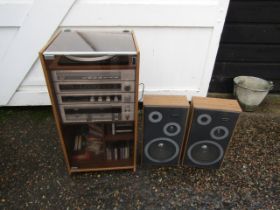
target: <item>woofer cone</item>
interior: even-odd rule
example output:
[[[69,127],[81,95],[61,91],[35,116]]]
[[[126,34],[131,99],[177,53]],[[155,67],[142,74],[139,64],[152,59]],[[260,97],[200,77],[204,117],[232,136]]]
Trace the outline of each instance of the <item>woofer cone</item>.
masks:
[[[169,138],[160,137],[152,140],[147,144],[145,145],[144,152],[146,157],[151,161],[157,163],[166,163],[171,161],[176,158],[179,154],[179,147],[177,143],[173,140]]]
[[[210,165],[214,164],[218,162],[222,159],[224,152],[223,148],[217,143],[212,141],[206,140],[202,141],[199,141],[195,143],[190,146],[187,152],[188,158],[194,163],[198,165],[207,166],[205,165]]]

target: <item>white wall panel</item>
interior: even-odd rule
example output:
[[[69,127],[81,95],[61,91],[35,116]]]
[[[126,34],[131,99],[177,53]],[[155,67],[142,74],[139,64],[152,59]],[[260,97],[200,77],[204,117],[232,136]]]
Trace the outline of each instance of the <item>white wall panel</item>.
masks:
[[[136,1],[107,1],[85,0],[79,0],[61,24],[61,26],[152,26],[150,27],[165,26],[173,27],[180,26],[213,26],[217,19],[218,14],[217,11],[218,1],[173,1],[150,1],[146,0]]]
[[[64,10],[63,18],[62,22],[52,23],[53,26],[58,25],[62,28],[71,28],[105,30],[117,30],[130,29],[135,31],[140,48],[141,54],[140,81],[145,84],[145,91],[155,94],[184,94],[190,97],[194,95],[199,95],[206,96],[213,68],[228,5],[229,0],[115,0],[76,0],[72,8],[70,3]],[[5,41],[0,40],[0,47],[4,46],[0,51],[0,59],[3,59],[5,53],[14,39],[17,29],[23,25],[26,17],[29,17],[29,11],[34,9],[34,2],[38,10],[40,7],[39,3],[46,4],[43,0],[18,0],[6,1],[0,0],[0,38],[3,36]],[[41,67],[39,61],[34,62],[29,65],[31,69],[23,69],[22,71],[27,72],[22,77],[17,90],[7,105],[43,105],[50,104]],[[31,35],[35,41],[37,32],[43,29],[47,22],[41,24],[29,29],[30,37]],[[33,49],[26,49],[27,54]],[[52,10],[50,5],[47,9]],[[9,56],[13,57],[10,52]]]
[[[147,90],[200,90],[200,81],[203,75],[209,43],[210,43],[212,28],[160,28],[154,29],[148,28],[150,29],[135,29],[135,32],[139,41],[141,53],[141,65],[140,80],[144,83]]]
[[[9,47],[6,51],[4,56],[2,56],[0,64],[0,86],[1,84],[0,93],[0,105],[7,105],[18,88],[24,78],[31,68],[38,57],[38,52],[52,35],[75,1],[73,0],[51,0],[47,1],[43,0],[35,0],[32,5],[21,26],[15,37]]]
[[[46,86],[24,86],[22,87],[21,87],[17,90],[12,98],[9,103],[10,106],[19,106],[38,105],[48,105],[51,103],[50,100],[48,92]]]
[[[0,27],[17,27],[21,26],[22,23],[32,5],[33,1],[31,0],[0,0]]]
[[[1,59],[4,55],[9,46],[16,34],[18,30],[18,28],[16,27],[0,27],[0,57]]]
[[[21,85],[22,86],[45,86],[46,84],[44,77],[42,68],[39,60],[38,58],[28,73],[25,77]]]

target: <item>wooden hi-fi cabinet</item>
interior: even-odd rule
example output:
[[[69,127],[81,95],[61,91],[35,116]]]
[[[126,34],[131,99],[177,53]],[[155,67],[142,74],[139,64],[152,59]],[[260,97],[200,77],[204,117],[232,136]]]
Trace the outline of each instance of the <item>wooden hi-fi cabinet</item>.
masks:
[[[117,32],[99,31],[67,30],[57,33],[39,53],[53,109],[53,113],[59,136],[67,168],[69,173],[108,170],[116,170],[127,169],[136,170],[136,150],[138,134],[138,101],[139,67],[140,53],[133,33],[128,31]]]

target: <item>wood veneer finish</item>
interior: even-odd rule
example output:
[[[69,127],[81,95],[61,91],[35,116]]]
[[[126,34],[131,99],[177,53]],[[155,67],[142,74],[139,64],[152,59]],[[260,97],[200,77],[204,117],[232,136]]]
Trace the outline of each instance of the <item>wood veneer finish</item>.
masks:
[[[186,96],[182,96],[160,95],[145,95],[143,99],[144,106],[153,107],[189,107],[189,103]]]
[[[194,108],[205,109],[217,110],[222,111],[238,112],[242,112],[242,110],[240,106],[237,101],[238,100],[228,99],[214,98],[202,97],[198,97],[194,96],[192,99],[192,103]]]
[[[191,104],[188,111],[188,115],[186,121],[186,127],[184,139],[182,145],[183,145],[182,148],[180,156],[181,159],[180,162],[182,164],[184,160],[187,147],[188,141],[190,134],[192,123],[194,113],[192,112],[194,112],[193,108],[193,104],[191,102]]]
[[[140,52],[139,47],[134,33],[132,30],[132,35],[136,50],[137,54],[136,60],[136,64],[135,81],[135,96],[134,103],[135,101],[134,114],[134,145],[133,168],[133,172],[137,171],[136,170],[137,162],[137,153],[138,135],[138,103],[139,85],[139,78],[140,60]]]
[[[82,172],[89,172],[102,171],[119,170],[134,170],[134,166],[132,163],[131,165],[125,166],[108,167],[92,168],[93,167],[85,168],[73,168],[71,169],[71,173]]]

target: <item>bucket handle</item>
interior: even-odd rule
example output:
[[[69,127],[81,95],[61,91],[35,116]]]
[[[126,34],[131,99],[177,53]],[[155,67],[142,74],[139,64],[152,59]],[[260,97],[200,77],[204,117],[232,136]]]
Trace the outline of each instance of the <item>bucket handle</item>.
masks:
[[[272,81],[268,81],[270,85],[269,90],[272,90],[274,86],[274,83]]]

